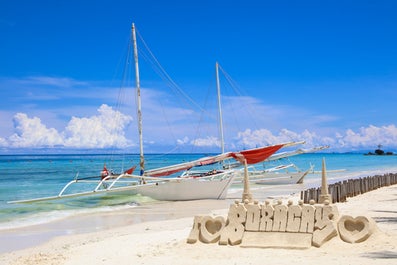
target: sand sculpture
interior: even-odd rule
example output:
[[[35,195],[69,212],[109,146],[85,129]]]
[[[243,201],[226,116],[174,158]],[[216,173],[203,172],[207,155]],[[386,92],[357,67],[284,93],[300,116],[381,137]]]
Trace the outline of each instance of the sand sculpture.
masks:
[[[348,243],[359,243],[367,240],[376,229],[373,219],[362,216],[354,217],[347,215],[340,216],[337,207],[330,203],[326,188],[325,162],[323,159],[322,191],[323,204],[315,204],[313,200],[308,204],[304,204],[302,200],[295,204],[289,200],[286,206],[280,199],[275,205],[268,200],[262,204],[252,199],[247,185],[244,189],[243,202],[237,201],[231,205],[226,219],[221,216],[214,217],[210,216],[195,216],[192,229],[186,242],[194,244],[199,241],[205,243],[217,243],[221,245],[238,245],[242,247],[285,248],[291,248],[304,249],[312,246],[319,247],[330,240],[337,237]]]

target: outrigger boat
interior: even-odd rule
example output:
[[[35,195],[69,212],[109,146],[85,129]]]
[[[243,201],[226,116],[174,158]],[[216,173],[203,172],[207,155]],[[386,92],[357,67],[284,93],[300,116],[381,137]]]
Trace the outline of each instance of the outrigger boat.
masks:
[[[274,185],[297,184],[302,184],[305,178],[309,173],[313,172],[314,165],[310,165],[309,169],[303,171],[297,168],[295,164],[290,164],[286,165],[282,165],[267,169],[258,171],[254,169],[252,170],[249,169],[248,172],[251,180],[257,184]],[[294,168],[294,170],[290,171],[291,168]]]
[[[194,167],[214,164],[229,159],[235,159],[241,161],[241,156],[245,160],[247,164],[253,164],[265,159],[283,147],[291,146],[297,144],[294,142],[280,144],[236,152],[229,152],[214,156],[206,157],[193,161],[156,169],[148,170],[142,175],[137,175],[126,173],[118,175],[109,174],[109,175],[100,180],[96,180],[85,178],[80,179],[76,178],[65,185],[58,195],[54,196],[15,201],[11,201],[8,203],[28,203],[94,195],[118,193],[128,194],[132,195],[139,194],[150,197],[157,200],[169,200],[173,201],[180,200],[217,199],[223,199],[227,196],[227,191],[238,171],[234,169],[215,171],[211,171],[204,173],[194,173],[188,170]],[[96,188],[85,191],[73,193],[68,193],[68,189],[77,184],[91,184]],[[179,177],[164,177],[181,171],[185,171]]]
[[[258,184],[274,185],[297,184],[302,184],[306,176],[315,172],[314,169],[314,165],[310,165],[308,169],[304,170],[299,169],[294,163],[282,164],[268,168],[266,165],[270,162],[279,160],[293,156],[308,153],[313,153],[330,147],[328,146],[320,146],[312,148],[308,149],[302,149],[302,148],[291,151],[281,152],[272,155],[268,158],[261,164],[254,165],[250,165],[248,168],[249,181]],[[242,177],[236,177],[233,183],[236,184],[244,182]],[[241,164],[237,163],[238,167],[239,165],[242,172],[245,168],[241,168]],[[302,144],[305,142],[298,142]],[[260,169],[257,167],[261,167]]]
[[[310,174],[314,173],[314,165],[310,164],[308,168],[305,170],[300,169],[293,163],[279,165],[271,168],[260,170],[253,167],[248,171],[250,175],[250,180],[254,181],[256,184],[271,185],[279,185],[298,184],[302,184],[306,176]],[[308,149],[298,149],[293,151],[287,152],[282,152],[275,154],[268,158],[265,162],[275,161],[297,155],[317,152],[329,148],[329,146],[321,146]]]
[[[104,174],[101,179],[81,178],[75,177],[75,179],[66,184],[60,192],[54,196],[24,200],[12,201],[9,203],[27,203],[103,194],[113,194],[118,193],[134,195],[139,194],[150,197],[157,200],[173,200],[223,199],[226,197],[228,188],[232,184],[234,177],[240,172],[233,169],[225,169],[197,174],[193,174],[189,170],[194,167],[208,165],[216,164],[228,159],[245,160],[246,164],[254,164],[266,159],[283,147],[293,146],[300,143],[293,142],[285,143],[237,152],[223,152],[217,156],[206,157],[193,161],[145,171],[145,163],[143,149],[142,124],[142,118],[139,75],[138,56],[135,27],[132,23],[133,56],[135,63],[136,93],[137,97],[137,113],[140,154],[140,171],[139,176],[130,171],[119,174]],[[76,192],[70,192],[78,184],[83,184],[91,186],[88,189]],[[181,175],[174,177],[179,172],[183,172]]]

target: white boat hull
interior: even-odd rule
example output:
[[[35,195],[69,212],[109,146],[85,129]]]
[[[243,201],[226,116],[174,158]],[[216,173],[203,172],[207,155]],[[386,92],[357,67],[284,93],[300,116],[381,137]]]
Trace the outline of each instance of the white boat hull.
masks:
[[[304,172],[294,172],[292,173],[265,173],[259,176],[257,175],[252,177],[256,184],[267,185],[282,185],[295,184],[299,184],[298,182],[308,173]]]
[[[313,165],[308,170],[304,171],[287,171],[286,169],[294,166],[294,164],[290,164],[288,165],[283,165],[275,167],[270,169],[264,170],[255,170],[255,168],[251,168],[248,172],[249,182],[265,185],[282,185],[299,184],[303,183],[305,176],[313,171]],[[241,174],[237,179],[241,182],[243,182],[243,175]]]
[[[8,203],[29,203],[79,197],[116,194],[131,195],[139,194],[150,197],[156,200],[166,200],[170,201],[189,200],[212,199],[225,199],[228,190],[234,178],[233,171],[227,171],[216,175],[196,178],[191,177],[177,178],[170,178],[144,177],[129,175],[121,175],[114,179],[106,179],[99,181],[94,181],[74,180],[69,182],[61,191],[57,196],[44,197],[40,198],[15,201],[11,201]],[[66,192],[70,186],[79,184],[80,183],[91,183],[95,185],[95,189],[73,193]]]
[[[172,201],[201,200],[199,199],[225,199],[227,194],[228,189],[232,182],[233,178],[232,176],[224,179],[207,180],[203,179],[193,179],[193,178],[169,181],[163,182],[159,182],[153,185],[144,185],[137,188],[137,192],[144,196],[147,196],[157,200]]]

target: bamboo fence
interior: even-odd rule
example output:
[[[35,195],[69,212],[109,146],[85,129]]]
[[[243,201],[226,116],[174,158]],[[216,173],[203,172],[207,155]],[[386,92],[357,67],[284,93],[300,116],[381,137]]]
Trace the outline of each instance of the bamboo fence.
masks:
[[[392,185],[397,184],[397,174],[391,173],[388,174],[371,176],[355,179],[351,179],[342,181],[332,184],[328,184],[328,191],[332,198],[332,203],[341,202],[345,202],[347,198],[359,195],[379,188]],[[318,204],[321,192],[321,188],[312,188],[302,191],[301,192],[301,198],[305,203],[309,203],[310,200],[314,200]]]

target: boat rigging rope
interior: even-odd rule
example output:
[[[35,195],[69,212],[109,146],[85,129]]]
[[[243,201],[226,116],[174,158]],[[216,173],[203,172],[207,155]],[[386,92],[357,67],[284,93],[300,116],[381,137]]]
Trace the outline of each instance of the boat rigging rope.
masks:
[[[219,65],[219,68],[223,74],[225,78],[237,95],[241,97],[245,97],[241,92],[238,85],[223,68]],[[248,112],[248,117],[255,117],[255,115],[249,110],[251,110],[251,106],[250,105],[242,108],[240,105],[238,109],[243,109]],[[252,120],[253,124],[256,129],[258,129],[259,128],[255,120],[253,118]],[[234,107],[233,109],[235,109]]]
[[[137,29],[137,36],[144,49],[139,49],[139,53],[142,58],[150,65],[153,70],[167,85],[172,91],[176,95],[181,96],[183,100],[179,101],[179,105],[180,104],[184,103],[187,109],[195,112],[198,110],[203,113],[207,113],[207,110],[206,110],[189,96],[186,92],[179,87],[179,86],[170,76],[165,70],[153,53]],[[178,141],[173,132],[172,126],[171,126],[163,107],[163,105],[159,105],[162,109],[164,120],[169,128],[172,136],[175,141]],[[170,153],[181,147],[178,144],[176,147],[169,151]]]
[[[179,93],[197,108],[203,111],[203,110],[199,104],[197,103],[182,90],[174,81],[165,70],[154,55],[140,34],[137,30],[137,34],[142,43],[148,52],[148,56],[142,53],[142,54],[151,64],[153,68],[160,76],[163,80],[168,82],[173,90]],[[141,49],[140,52],[141,54]],[[151,58],[152,60],[149,59]]]

